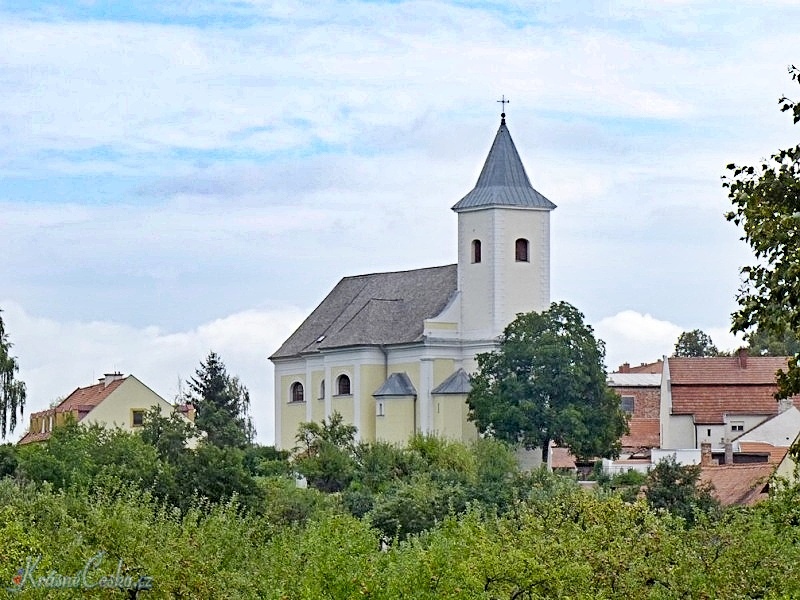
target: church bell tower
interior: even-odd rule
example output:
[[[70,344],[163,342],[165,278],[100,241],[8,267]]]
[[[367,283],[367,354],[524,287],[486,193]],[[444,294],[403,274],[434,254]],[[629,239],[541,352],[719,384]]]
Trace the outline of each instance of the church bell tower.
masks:
[[[474,189],[451,208],[458,214],[458,288],[461,298],[461,339],[486,340],[497,338],[518,313],[546,310],[550,302],[550,213],[556,206],[532,187],[508,129],[503,111],[500,126]]]

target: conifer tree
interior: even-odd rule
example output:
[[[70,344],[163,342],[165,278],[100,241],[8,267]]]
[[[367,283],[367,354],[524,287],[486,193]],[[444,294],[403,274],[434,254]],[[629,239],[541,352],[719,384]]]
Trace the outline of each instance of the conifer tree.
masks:
[[[195,426],[206,434],[206,442],[221,447],[236,447],[243,448],[251,444],[255,436],[255,431],[250,412],[250,397],[247,388],[234,376],[229,375],[220,357],[212,350],[188,384],[190,392],[186,399],[194,404],[196,411]]]

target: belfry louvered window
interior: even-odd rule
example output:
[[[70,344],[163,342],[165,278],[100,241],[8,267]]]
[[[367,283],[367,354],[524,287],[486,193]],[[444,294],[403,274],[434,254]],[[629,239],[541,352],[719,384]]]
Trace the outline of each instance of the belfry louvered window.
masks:
[[[529,262],[529,243],[527,239],[521,238],[516,240],[515,245],[515,257],[517,262]]]

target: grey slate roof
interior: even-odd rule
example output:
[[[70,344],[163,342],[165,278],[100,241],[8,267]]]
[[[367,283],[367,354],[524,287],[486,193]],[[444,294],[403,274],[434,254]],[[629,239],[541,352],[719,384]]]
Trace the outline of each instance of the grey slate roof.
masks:
[[[286,358],[340,347],[408,343],[422,340],[423,320],[440,314],[457,288],[457,265],[444,266],[396,272],[368,274],[343,278],[313,312],[270,358]]]
[[[471,390],[471,386],[469,377],[465,371],[460,368],[451,375],[437,387],[432,390],[431,394],[468,394]]]
[[[372,394],[376,397],[387,396],[405,396],[416,395],[416,390],[407,374],[404,372],[400,373],[392,373],[377,391]]]
[[[503,118],[500,126],[486,160],[475,188],[451,208],[456,212],[473,209],[496,206],[503,206],[552,210],[557,206],[532,187],[518,153]]]

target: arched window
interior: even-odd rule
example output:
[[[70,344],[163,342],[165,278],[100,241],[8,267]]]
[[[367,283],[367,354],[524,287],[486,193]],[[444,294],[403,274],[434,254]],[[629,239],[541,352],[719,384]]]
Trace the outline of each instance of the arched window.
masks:
[[[343,374],[337,378],[337,391],[338,395],[351,395],[351,390],[350,379],[347,375]]]
[[[320,399],[324,399],[325,395],[325,380],[323,379],[320,384],[320,395],[319,397]]]
[[[480,240],[472,240],[472,263],[481,263],[481,244]]]
[[[517,262],[529,262],[529,244],[528,240],[520,238],[516,240],[515,247],[515,256]]]
[[[290,390],[290,394],[291,402],[304,402],[304,392],[303,385],[299,382],[294,382],[291,386]]]

